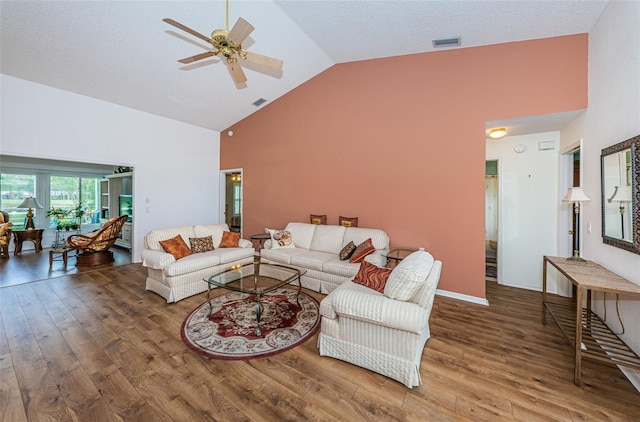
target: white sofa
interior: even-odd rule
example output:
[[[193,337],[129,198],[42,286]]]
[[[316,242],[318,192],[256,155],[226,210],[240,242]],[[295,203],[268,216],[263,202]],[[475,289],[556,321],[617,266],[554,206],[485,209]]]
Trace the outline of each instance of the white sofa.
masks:
[[[301,277],[302,286],[321,293],[327,294],[343,283],[354,277],[358,271],[361,263],[351,263],[340,260],[339,254],[343,247],[351,241],[357,246],[370,237],[376,250],[371,254],[365,257],[366,261],[382,267],[386,265],[387,260],[382,254],[388,250],[389,244],[389,237],[383,230],[367,228],[347,227],[336,225],[319,225],[297,222],[290,222],[285,229],[290,232],[295,247],[287,248],[272,248],[271,240],[267,240],[261,252],[261,260],[265,262],[282,264],[306,270],[305,274]]]
[[[429,253],[422,250],[413,253],[392,269],[382,293],[365,286],[349,281],[341,285],[323,299],[320,304],[320,311],[322,318],[318,344],[320,355],[332,357],[360,366],[398,381],[410,388],[422,384],[419,369],[423,350],[426,342],[430,336],[429,319],[442,267],[442,262],[434,259]]]
[[[142,254],[143,266],[148,267],[148,275],[146,281],[146,289],[155,292],[170,302],[175,302],[207,290],[207,285],[204,278],[235,265],[241,265],[253,262],[255,250],[251,241],[242,238],[238,243],[238,247],[228,248],[218,248],[224,231],[229,231],[228,224],[212,224],[210,225],[193,225],[153,230],[145,236]],[[170,239],[179,234],[189,247],[191,238],[199,238],[211,235],[215,249],[211,251],[195,253],[177,260],[171,254],[166,253],[159,242]]]

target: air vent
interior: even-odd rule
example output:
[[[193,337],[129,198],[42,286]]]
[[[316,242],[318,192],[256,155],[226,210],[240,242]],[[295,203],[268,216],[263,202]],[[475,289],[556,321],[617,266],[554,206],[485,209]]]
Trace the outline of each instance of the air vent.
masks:
[[[267,100],[263,98],[260,98],[251,104],[257,107],[258,107],[265,103]]]
[[[440,39],[432,41],[433,45],[434,48],[449,47],[460,46],[461,44],[461,39],[462,38],[458,37],[456,38]]]

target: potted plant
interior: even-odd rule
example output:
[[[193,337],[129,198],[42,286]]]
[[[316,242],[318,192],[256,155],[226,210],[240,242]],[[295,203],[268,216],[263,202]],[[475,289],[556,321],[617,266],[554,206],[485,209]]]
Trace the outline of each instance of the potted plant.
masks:
[[[53,206],[47,211],[46,216],[50,218],[54,217],[59,221],[67,215],[69,211],[61,208],[54,208]]]

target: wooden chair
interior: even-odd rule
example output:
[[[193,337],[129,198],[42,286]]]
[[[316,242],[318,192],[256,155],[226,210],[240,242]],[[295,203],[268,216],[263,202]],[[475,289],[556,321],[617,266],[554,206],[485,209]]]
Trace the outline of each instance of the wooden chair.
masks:
[[[10,222],[8,213],[4,211],[0,211],[1,216],[0,219],[0,254],[3,258],[8,259],[9,257],[9,246],[11,238],[12,232],[11,228],[12,224]]]
[[[118,238],[124,224],[127,220],[128,216],[124,215],[119,217],[115,217],[109,220],[98,230],[85,235],[79,234],[70,235],[67,239],[66,246],[68,249],[77,251],[76,260],[76,266],[91,266],[114,262],[113,253],[110,249]]]

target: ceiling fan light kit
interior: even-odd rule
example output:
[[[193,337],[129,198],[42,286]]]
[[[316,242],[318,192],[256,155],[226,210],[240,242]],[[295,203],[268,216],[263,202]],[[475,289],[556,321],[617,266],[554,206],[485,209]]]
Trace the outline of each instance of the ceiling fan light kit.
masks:
[[[283,64],[281,60],[246,51],[242,49],[242,42],[252,33],[255,28],[240,16],[230,32],[228,29],[228,0],[226,6],[226,28],[213,30],[210,37],[208,37],[172,19],[168,18],[163,19],[163,21],[192,35],[211,44],[213,50],[198,54],[178,60],[181,64],[189,64],[207,58],[214,56],[221,55],[225,57],[232,77],[236,84],[241,84],[248,81],[239,60],[244,60],[273,69],[278,71],[282,70]]]

